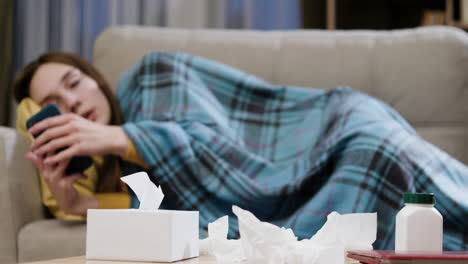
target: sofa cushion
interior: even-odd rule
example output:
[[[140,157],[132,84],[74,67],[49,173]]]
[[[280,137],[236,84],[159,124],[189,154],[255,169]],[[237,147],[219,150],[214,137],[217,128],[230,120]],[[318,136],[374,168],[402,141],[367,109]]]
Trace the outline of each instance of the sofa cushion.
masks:
[[[464,146],[466,146],[468,137],[466,128],[463,126],[454,126],[446,125],[444,126],[416,126],[416,130],[420,136],[453,156],[453,157],[466,164],[468,164],[468,154]]]
[[[116,86],[120,73],[136,62],[147,52],[153,50],[181,51],[219,61],[256,75],[274,83],[309,87],[332,88],[341,85],[347,85],[381,99],[390,104],[412,123],[466,123],[468,92],[468,39],[465,32],[449,27],[426,27],[414,29],[387,31],[322,31],[318,30],[272,31],[212,30],[207,29],[191,30],[133,26],[121,26],[108,29],[96,40],[94,51],[94,63],[110,81],[112,86]]]
[[[17,235],[21,228],[27,223],[43,218],[43,210],[40,199],[40,195],[38,181],[33,164],[24,158],[25,153],[29,150],[29,143],[23,134],[16,132],[15,128],[4,127],[0,127],[0,213],[0,263],[15,263],[17,260],[17,245],[16,241]]]
[[[36,261],[57,258],[85,255],[86,237],[86,227],[85,222],[79,221],[65,221],[49,219],[32,222],[21,229],[18,238],[18,262]]]
[[[468,38],[465,32],[456,28],[437,26],[412,29],[388,31],[333,31],[311,30],[283,31],[220,30],[205,29],[194,30],[133,26],[119,26],[107,30],[96,40],[94,52],[94,63],[115,88],[120,73],[143,56],[147,52],[153,50],[181,51],[219,61],[259,76],[274,83],[311,87],[330,88],[340,85],[348,85],[382,100],[389,104],[394,108],[419,131],[423,132],[422,136],[462,161],[468,162],[467,142],[468,88]]]

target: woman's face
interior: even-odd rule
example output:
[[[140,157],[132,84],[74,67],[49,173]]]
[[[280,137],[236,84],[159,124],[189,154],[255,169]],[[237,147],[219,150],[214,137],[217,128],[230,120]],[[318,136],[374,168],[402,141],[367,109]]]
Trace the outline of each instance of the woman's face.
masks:
[[[75,113],[89,120],[103,124],[109,124],[111,116],[110,106],[104,94],[100,89],[96,81],[83,73],[79,69],[70,65],[59,63],[52,62],[41,65],[33,76],[30,83],[30,95],[32,99],[43,107],[48,104],[53,103],[57,104],[62,113]]]

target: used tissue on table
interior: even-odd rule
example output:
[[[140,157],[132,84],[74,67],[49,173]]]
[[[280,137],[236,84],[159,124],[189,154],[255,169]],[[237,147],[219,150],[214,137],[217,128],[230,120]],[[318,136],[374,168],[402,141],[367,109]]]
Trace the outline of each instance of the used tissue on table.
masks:
[[[89,209],[87,215],[86,257],[90,259],[111,260],[172,262],[199,256],[199,218],[198,211],[158,210],[164,196],[161,188],[153,184],[145,172],[140,172],[121,178],[135,193],[140,202],[140,209]]]
[[[372,243],[376,240],[377,224],[377,213],[355,214],[341,215],[335,212],[328,215],[326,223],[311,239],[298,240],[291,229],[284,229],[269,223],[258,220],[253,214],[233,205],[233,212],[238,217],[240,240],[227,240],[228,224],[228,218],[225,216],[208,225],[208,237],[200,242],[200,248],[201,254],[215,257],[218,263],[230,263],[244,261],[257,264],[268,263],[280,264],[284,263],[291,264],[343,264],[345,260],[345,250],[360,249],[365,250],[372,249]]]

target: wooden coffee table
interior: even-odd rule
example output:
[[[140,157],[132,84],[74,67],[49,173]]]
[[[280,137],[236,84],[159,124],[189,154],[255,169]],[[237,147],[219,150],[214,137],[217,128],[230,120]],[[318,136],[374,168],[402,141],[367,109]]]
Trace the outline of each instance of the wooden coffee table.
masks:
[[[47,260],[34,262],[24,263],[21,264],[115,264],[141,264],[156,263],[156,262],[136,262],[118,261],[112,261],[92,260],[88,260],[83,256],[79,256],[77,257],[73,257],[57,259]],[[215,259],[201,256],[203,257],[199,257],[177,262],[173,262],[171,263],[184,264],[215,264],[217,263]],[[349,264],[360,263],[355,260],[347,259],[345,264]],[[236,264],[243,263],[241,262],[236,262]],[[158,264],[163,262],[157,262]],[[223,264],[228,264],[224,262],[223,262]]]
[[[79,256],[77,257],[73,257],[57,259],[48,260],[33,262],[29,262],[29,264],[114,264],[112,263],[119,264],[131,264],[160,263],[164,262],[138,262],[116,261],[89,260],[84,257],[86,256]],[[197,257],[199,258],[194,258],[186,260],[175,262],[171,263],[184,264],[215,264],[216,260],[211,258],[203,257]],[[22,263],[25,264],[27,263]]]

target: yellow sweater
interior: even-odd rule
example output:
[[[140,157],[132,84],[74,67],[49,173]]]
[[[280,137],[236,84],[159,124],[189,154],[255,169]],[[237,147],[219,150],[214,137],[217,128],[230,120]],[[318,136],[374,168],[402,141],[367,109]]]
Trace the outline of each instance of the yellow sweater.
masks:
[[[122,182],[125,191],[117,193],[96,193],[96,187],[98,179],[96,165],[101,165],[103,162],[103,156],[93,156],[94,164],[84,172],[87,176],[87,178],[77,180],[74,185],[75,189],[82,195],[87,196],[95,196],[98,201],[100,209],[110,209],[129,208],[131,203],[129,194],[124,183]],[[67,214],[60,209],[56,202],[43,178],[38,172],[41,189],[42,202],[56,218],[68,220],[84,220],[85,216]],[[33,141],[33,137],[27,130],[25,122],[42,108],[30,98],[25,98],[20,103],[17,109],[17,119],[16,126],[17,130],[22,132],[27,135],[31,142]],[[141,166],[145,168],[145,164],[137,152],[132,142],[128,140],[128,151],[123,159]]]

